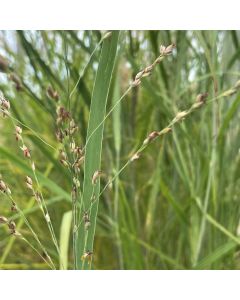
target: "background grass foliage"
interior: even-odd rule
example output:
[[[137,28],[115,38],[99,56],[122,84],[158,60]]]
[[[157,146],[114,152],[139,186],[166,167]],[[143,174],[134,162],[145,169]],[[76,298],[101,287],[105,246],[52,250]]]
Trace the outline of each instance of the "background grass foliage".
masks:
[[[234,86],[240,77],[240,34],[236,31],[131,31],[113,32],[106,40],[104,31],[1,31],[0,36],[0,90],[10,102],[12,115],[22,127],[24,138],[34,157],[39,181],[60,247],[59,253],[54,247],[47,226],[35,200],[25,185],[25,176],[32,172],[16,144],[11,118],[0,118],[0,173],[11,189],[15,200],[26,216],[58,269],[88,268],[99,269],[240,269],[240,151],[239,92],[223,97],[218,97]],[[77,139],[83,147],[87,141],[84,167],[79,178],[83,193],[84,208],[88,210],[93,191],[101,196],[91,207],[91,226],[85,239],[83,224],[78,228],[77,244],[73,244],[72,231],[71,175],[59,161],[59,144],[55,135],[56,101],[46,92],[49,86],[56,90],[63,106],[69,108],[79,128]],[[0,223],[0,269],[48,269],[48,265],[21,239],[10,236],[4,225]],[[140,158],[118,173],[124,165],[141,145],[150,132],[164,129],[178,112],[189,109],[195,101],[197,94],[208,91],[208,99],[220,99],[211,101],[173,127],[172,132],[157,139],[141,154]],[[151,64],[160,54],[160,45],[169,45],[175,42],[176,48],[171,56],[167,56],[139,86],[127,90],[138,72]],[[38,244],[25,224],[21,214],[12,212],[5,197],[1,193],[0,202],[0,215],[13,217],[19,231],[37,248]],[[91,266],[80,259],[87,249],[93,251],[93,260]],[[93,172],[100,169],[105,173],[94,187],[91,183]],[[101,122],[115,104],[115,109],[99,127]],[[125,96],[119,103],[120,98],[128,90]],[[101,193],[107,183],[107,188]]]

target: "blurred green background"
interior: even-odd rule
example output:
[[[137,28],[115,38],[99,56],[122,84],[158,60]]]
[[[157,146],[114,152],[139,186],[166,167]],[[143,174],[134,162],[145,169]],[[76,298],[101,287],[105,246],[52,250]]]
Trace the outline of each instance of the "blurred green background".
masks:
[[[94,269],[240,269],[239,237],[240,203],[240,166],[239,111],[240,95],[236,94],[218,101],[214,101],[195,112],[179,125],[175,126],[172,133],[154,142],[137,161],[124,170],[102,195],[100,201],[94,252]],[[139,71],[152,63],[159,55],[160,45],[176,44],[176,50],[160,64],[156,68],[150,77],[143,80],[141,86],[131,90],[111,116],[105,122],[102,159],[102,169],[106,175],[101,180],[102,187],[121,167],[151,131],[164,129],[178,111],[189,109],[199,92],[208,92],[210,99],[231,88],[240,77],[240,33],[236,31],[121,31],[117,57],[109,95],[107,111],[121,96]],[[80,72],[84,72],[71,101],[71,112],[79,127],[78,138],[80,144],[84,145],[86,136],[92,91],[102,45],[93,51],[105,32],[98,31],[1,31],[0,36],[0,90],[11,103],[11,111],[15,117],[29,127],[23,131],[25,141],[29,146],[37,168],[43,178],[43,191],[58,240],[62,243],[67,242],[69,212],[71,208],[71,178],[59,161],[58,154],[59,144],[55,136],[55,114],[57,102],[46,93],[49,86],[58,92],[60,103],[66,106],[69,93],[77,82]],[[0,173],[11,188],[14,199],[25,213],[34,229],[54,260],[58,263],[58,255],[55,250],[42,215],[23,180],[29,171],[15,140],[13,127],[10,118],[0,118]],[[0,269],[46,269],[47,267],[32,249],[19,239],[11,237],[4,226],[0,224]],[[20,216],[14,215],[19,230],[37,247],[36,243]],[[8,201],[0,194],[0,215],[13,216]],[[73,268],[72,241],[70,236],[68,254],[68,269]],[[43,143],[39,137],[53,146],[55,150]]]

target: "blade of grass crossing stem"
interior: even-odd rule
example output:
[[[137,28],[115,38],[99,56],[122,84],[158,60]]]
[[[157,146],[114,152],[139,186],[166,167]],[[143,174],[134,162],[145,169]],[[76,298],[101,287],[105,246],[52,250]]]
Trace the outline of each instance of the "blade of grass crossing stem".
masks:
[[[121,138],[121,107],[119,104],[113,112],[113,130],[114,144],[116,156],[116,162],[115,160],[116,168],[116,174],[119,170],[120,168],[120,160]],[[119,177],[117,177],[114,186],[115,186],[114,193],[114,219],[117,224],[118,224],[119,214]],[[120,269],[123,269],[123,262],[122,245],[118,226],[116,226],[116,238],[118,255],[119,261]],[[120,93],[120,79],[116,71],[116,76],[117,76],[115,84],[114,92],[113,97],[113,106],[121,96]]]
[[[90,110],[90,116],[88,126],[87,140],[93,131],[99,126],[100,127],[96,130],[87,144],[85,157],[84,172],[83,197],[82,196],[83,209],[87,210],[91,207],[90,215],[90,228],[86,230],[82,221],[77,231],[75,238],[77,239],[76,248],[74,252],[77,269],[90,269],[90,264],[86,261],[80,259],[86,251],[93,251],[93,244],[95,231],[98,206],[98,199],[100,187],[99,179],[95,185],[92,184],[92,177],[95,171],[100,169],[103,132],[104,124],[100,126],[99,125],[105,117],[106,111],[106,106],[110,84],[116,56],[119,33],[118,31],[113,31],[110,37],[109,37],[104,40],[95,81],[93,91]],[[93,205],[91,206],[91,200],[94,194],[95,198]],[[82,211],[80,214],[80,220],[81,220],[83,213]]]
[[[69,241],[72,223],[72,211],[67,211],[69,212],[64,213],[62,220],[60,232],[60,255],[59,260],[60,258],[60,264],[59,264],[61,269],[66,270],[68,269],[68,259]]]

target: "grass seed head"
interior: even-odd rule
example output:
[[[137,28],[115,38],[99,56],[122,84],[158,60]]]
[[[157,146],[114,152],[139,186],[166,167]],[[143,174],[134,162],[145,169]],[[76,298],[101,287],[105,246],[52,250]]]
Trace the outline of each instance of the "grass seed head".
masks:
[[[47,91],[47,95],[51,98],[55,100],[57,103],[59,99],[59,95],[57,91],[52,88],[52,86],[48,86]]]
[[[30,151],[24,144],[22,147],[20,147],[23,152],[24,156],[24,157],[29,158],[31,158]]]
[[[80,182],[78,178],[77,177],[73,177],[73,181],[74,185],[78,188],[80,187]]]
[[[99,177],[103,175],[103,172],[99,170],[98,170],[96,171],[95,171],[92,177],[92,184],[95,185],[98,179],[99,178],[101,178]]]
[[[162,56],[166,56],[171,55],[173,50],[176,46],[175,44],[172,44],[166,47],[162,45],[160,47],[160,53]]]
[[[152,141],[157,137],[159,136],[159,132],[158,131],[155,131],[151,132],[145,140],[144,139],[143,145],[147,145],[148,144]]]
[[[2,108],[8,110],[6,111],[10,110],[10,102],[7,100],[3,98],[1,102],[1,104]]]
[[[141,80],[139,79],[135,79],[132,83],[132,87],[136,87],[141,84]]]
[[[64,135],[61,129],[57,129],[56,134],[56,136],[57,140],[61,143],[63,143]]]
[[[16,226],[15,222],[11,220],[11,221],[8,222],[8,227],[12,234],[13,233],[16,231]]]
[[[237,91],[237,89],[233,88],[231,89],[230,89],[223,93],[223,97],[228,97],[234,95]]]
[[[75,152],[76,146],[75,142],[74,141],[70,143],[70,150],[71,152]]]
[[[67,161],[63,159],[60,159],[60,163],[65,167],[68,167],[69,165]]]
[[[70,117],[70,112],[69,112],[62,106],[58,106],[56,111],[57,113],[57,124],[63,123],[69,120],[71,116]]]
[[[83,261],[87,260],[88,262],[88,264],[90,264],[93,254],[94,253],[88,250],[82,255],[81,260]]]
[[[89,219],[89,214],[86,212],[85,211],[83,216],[84,226],[87,231],[91,225],[90,218]]]
[[[197,95],[195,103],[192,105],[191,109],[197,109],[201,107],[205,104],[208,96],[208,93],[202,93]]]
[[[4,181],[0,179],[0,191],[5,193],[7,190],[7,186]]]
[[[18,210],[17,206],[15,202],[12,202],[11,209],[12,212],[17,212]]]
[[[182,112],[178,112],[174,120],[176,122],[183,120],[184,120],[185,116],[189,113],[186,111],[180,111]]]
[[[159,132],[159,135],[163,135],[168,133],[172,131],[172,128],[168,127],[165,128]]]
[[[38,203],[40,204],[41,202],[41,196],[40,192],[37,191],[33,193],[33,195],[35,199],[37,202]]]
[[[32,187],[33,183],[31,177],[27,176],[26,177],[25,182],[28,189],[33,190],[33,185]]]
[[[205,103],[207,99],[208,95],[208,93],[201,93],[197,95],[196,99],[196,103]]]
[[[16,134],[17,134],[21,135],[22,133],[22,128],[20,126],[16,126],[15,129]]]
[[[6,217],[2,216],[0,216],[0,224],[7,224],[9,221]]]
[[[139,153],[135,153],[131,158],[131,162],[132,162],[139,159],[140,157]]]

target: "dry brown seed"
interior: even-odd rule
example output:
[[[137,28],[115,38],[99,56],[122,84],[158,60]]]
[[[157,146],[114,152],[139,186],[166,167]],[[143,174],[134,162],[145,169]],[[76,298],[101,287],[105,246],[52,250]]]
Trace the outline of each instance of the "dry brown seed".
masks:
[[[176,46],[174,43],[170,45],[165,49],[165,51],[167,54],[167,55],[172,53],[173,50]]]
[[[77,179],[79,178],[73,177],[73,182],[78,189],[80,186],[80,181]]]
[[[64,107],[60,106],[57,107],[57,111],[58,121],[59,123],[64,122],[70,119],[70,114]]]
[[[78,126],[77,126],[70,128],[70,135],[72,135],[78,130]]]
[[[153,131],[153,133],[152,131],[144,141],[143,144],[145,145],[149,143],[157,137],[159,136],[159,132],[157,131]]]
[[[84,151],[80,148],[82,147],[77,146],[79,147],[76,147],[74,152],[79,156],[83,156],[82,155]]]
[[[37,190],[35,193],[34,191],[34,196],[35,200],[39,203],[41,202],[41,195]]]
[[[139,153],[135,153],[131,158],[131,162],[139,159],[140,156]]]
[[[86,222],[90,221],[89,216],[87,212],[84,212],[83,218],[84,222]]]
[[[75,142],[74,141],[70,143],[70,148],[71,152],[74,152],[76,147]]]
[[[60,159],[60,161],[63,166],[68,167],[68,162],[66,160]]]
[[[60,158],[63,160],[67,160],[67,155],[65,151],[61,149],[59,152],[60,152]]]
[[[7,224],[8,223],[8,219],[6,217],[2,216],[0,216],[0,224]]]
[[[7,186],[3,180],[0,180],[0,191],[5,192],[7,191]]]
[[[16,142],[17,141],[18,141],[22,139],[21,134],[20,136],[17,132],[15,135]]]
[[[178,121],[182,119],[184,119],[184,117],[188,114],[187,111],[181,111],[183,112],[178,112],[175,118],[177,122]]]
[[[29,158],[31,157],[30,152],[30,150],[24,145],[21,147],[20,147],[23,152],[24,156],[24,157]]]
[[[26,183],[29,183],[27,184],[32,185],[33,182],[32,181],[31,177],[27,176],[26,177]]]
[[[77,187],[75,186],[73,186],[71,193],[72,198],[75,202],[77,198]]]
[[[2,108],[8,110],[10,109],[10,102],[8,100],[4,99],[2,99],[1,104]]]
[[[83,217],[85,229],[88,230],[91,224],[89,216],[87,212],[84,212],[84,216]]]
[[[78,159],[77,160],[74,164],[74,168],[75,166],[79,168],[82,164],[84,160],[84,156],[83,156]]]
[[[92,252],[88,250],[82,255],[81,259],[83,262],[86,258],[88,261],[89,264],[91,261],[92,255],[93,257],[93,252]]]
[[[22,133],[22,128],[20,126],[16,126],[15,129],[16,134],[17,134],[21,135]]]
[[[158,133],[161,135],[163,135],[168,133],[172,131],[172,128],[168,127],[165,128]]]
[[[103,172],[99,170],[98,170],[96,171],[95,171],[92,177],[92,184],[95,185],[97,181],[98,178],[102,175],[103,175]]]
[[[145,72],[142,76],[142,78],[147,77],[151,75],[151,72]]]
[[[163,55],[164,55],[166,48],[164,45],[161,45],[160,48],[160,54]]]
[[[135,87],[141,84],[141,80],[139,79],[135,79],[132,83],[132,87]]]
[[[153,69],[153,65],[151,65],[149,66],[144,69],[144,73],[148,73],[152,71]]]
[[[237,90],[233,88],[233,89],[228,90],[225,92],[224,92],[222,96],[225,97],[231,96],[235,94],[237,91]]]
[[[59,96],[57,91],[55,90],[53,90],[53,89],[50,85],[47,89],[47,95],[51,98],[52,98],[56,101],[60,100],[59,99]]]
[[[196,101],[197,103],[201,102],[199,103],[205,103],[208,96],[208,93],[202,93],[198,95],[197,94]]]
[[[28,189],[32,190],[33,188],[31,184],[30,186],[30,184],[26,182],[26,185]]]
[[[166,47],[162,45],[160,47],[160,53],[162,56],[166,56],[172,54],[173,49],[175,48],[175,44],[172,44]]]
[[[144,70],[140,71],[140,72],[136,74],[135,79],[135,81],[141,78],[143,75],[145,71]]]
[[[70,127],[75,127],[76,125],[74,119],[71,119],[70,124],[69,123]]]
[[[56,131],[56,136],[57,140],[61,143],[63,142],[64,136],[63,132],[59,129]]]
[[[154,131],[150,133],[148,137],[150,138],[148,139],[152,139],[151,140],[157,137],[158,135],[159,137],[159,132],[158,131]]]
[[[13,202],[11,207],[11,211],[14,212],[18,211],[16,204],[16,203]]]
[[[10,114],[8,111],[3,109],[2,112],[2,116],[5,117],[9,116]]]
[[[16,225],[14,221],[10,221],[8,224],[8,228],[13,231],[15,231],[16,227]]]

